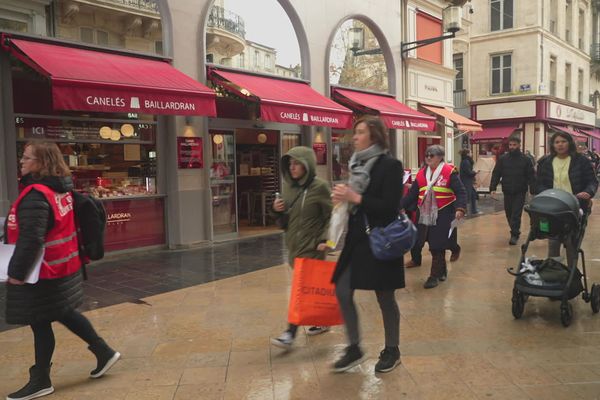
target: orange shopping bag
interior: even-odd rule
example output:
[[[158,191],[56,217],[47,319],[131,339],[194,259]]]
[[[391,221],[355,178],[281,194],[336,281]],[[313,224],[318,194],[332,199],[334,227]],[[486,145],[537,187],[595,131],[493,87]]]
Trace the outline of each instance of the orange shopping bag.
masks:
[[[335,267],[335,262],[304,258],[296,258],[294,264],[292,285],[288,313],[288,322],[297,325],[330,326],[344,324],[339,308],[335,292],[335,287],[331,280]]]

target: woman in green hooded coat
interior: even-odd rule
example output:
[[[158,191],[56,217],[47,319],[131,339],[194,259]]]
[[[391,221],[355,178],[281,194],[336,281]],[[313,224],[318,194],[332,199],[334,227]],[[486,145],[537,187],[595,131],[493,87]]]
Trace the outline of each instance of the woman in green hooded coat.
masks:
[[[284,181],[282,198],[274,200],[273,211],[275,216],[280,222],[285,230],[285,241],[288,252],[289,265],[293,267],[295,258],[303,258],[324,259],[325,255],[328,226],[332,209],[332,204],[329,184],[316,176],[316,156],[312,149],[302,146],[298,146],[291,149],[281,158],[281,169]],[[279,347],[288,349],[292,346],[298,326],[291,324],[279,337],[271,339],[272,344]],[[311,327],[308,331],[309,335],[319,334],[327,331],[330,327]]]

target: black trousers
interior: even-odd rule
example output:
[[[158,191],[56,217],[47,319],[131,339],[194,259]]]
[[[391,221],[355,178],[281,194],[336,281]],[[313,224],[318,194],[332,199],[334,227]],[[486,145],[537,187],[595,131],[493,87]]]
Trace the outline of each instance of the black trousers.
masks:
[[[422,229],[419,229],[419,237],[416,243],[411,249],[411,258],[413,262],[419,265],[422,263],[422,251],[426,241],[426,231]],[[461,248],[458,244],[457,239],[457,229],[454,229],[449,239],[448,246],[448,250],[450,250],[452,254],[460,252]]]
[[[526,196],[526,192],[519,193],[504,193],[504,207],[506,216],[510,229],[511,235],[516,236],[520,235],[521,218],[525,202]]]
[[[47,322],[41,322],[31,325],[34,336],[35,358],[36,366],[46,368],[50,367],[51,361],[55,346],[55,339],[50,320]],[[90,346],[100,339],[95,330],[88,319],[77,311],[72,310],[58,321],[83,340]]]

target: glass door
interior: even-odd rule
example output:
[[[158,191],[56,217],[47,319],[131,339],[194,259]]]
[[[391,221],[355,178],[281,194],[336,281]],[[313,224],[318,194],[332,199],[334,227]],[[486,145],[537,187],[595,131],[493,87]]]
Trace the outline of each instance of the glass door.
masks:
[[[213,225],[214,236],[237,233],[238,229],[237,225],[236,202],[236,188],[235,175],[236,169],[235,160],[236,156],[235,147],[235,137],[233,132],[229,131],[223,131],[209,130],[212,150],[212,163],[210,173],[210,181],[212,197]]]

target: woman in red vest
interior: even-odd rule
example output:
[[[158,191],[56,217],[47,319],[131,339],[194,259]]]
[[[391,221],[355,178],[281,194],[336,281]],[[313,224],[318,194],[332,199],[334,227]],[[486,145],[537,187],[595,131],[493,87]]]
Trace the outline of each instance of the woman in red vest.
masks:
[[[441,145],[432,145],[426,149],[426,166],[419,170],[407,196],[402,199],[401,205],[402,209],[409,209],[416,204],[419,209],[419,219],[418,224],[420,241],[429,243],[429,248],[432,255],[431,274],[423,286],[427,289],[436,287],[440,281],[445,281],[447,277],[447,268],[445,254],[450,245],[449,238],[451,223],[454,219],[460,220],[464,218],[466,206],[466,190],[459,177],[458,172],[454,166],[444,162],[445,151]]]
[[[21,161],[21,192],[11,208],[6,220],[5,235],[9,244],[15,244],[15,249],[9,264],[6,300],[6,323],[30,325],[34,335],[35,365],[30,368],[30,380],[22,389],[7,396],[7,400],[32,399],[48,395],[54,391],[50,378],[51,361],[55,345],[54,333],[51,324],[57,320],[86,342],[89,349],[97,358],[97,367],[89,374],[93,378],[99,378],[120,358],[120,354],[109,347],[96,332],[88,319],[75,310],[82,304],[82,279],[72,195],[73,186],[69,170],[57,145],[53,143],[32,142],[26,145]],[[43,253],[38,282],[32,284],[24,283],[31,273],[38,257]]]

